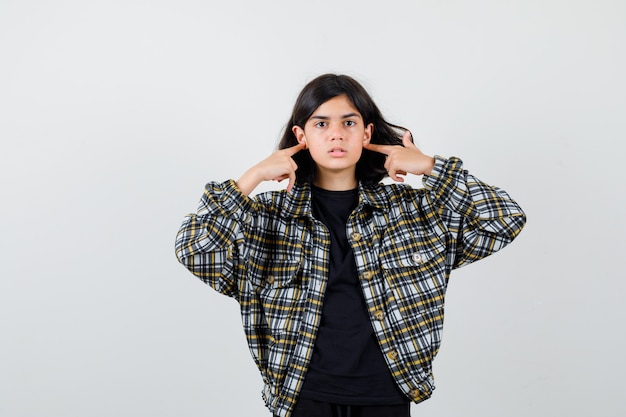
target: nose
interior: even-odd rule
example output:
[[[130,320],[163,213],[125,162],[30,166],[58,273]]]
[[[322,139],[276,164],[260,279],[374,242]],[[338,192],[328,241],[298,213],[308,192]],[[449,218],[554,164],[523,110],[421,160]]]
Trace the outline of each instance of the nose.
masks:
[[[332,129],[330,129],[329,134],[330,140],[343,140],[344,137],[343,132],[342,126],[334,125]]]

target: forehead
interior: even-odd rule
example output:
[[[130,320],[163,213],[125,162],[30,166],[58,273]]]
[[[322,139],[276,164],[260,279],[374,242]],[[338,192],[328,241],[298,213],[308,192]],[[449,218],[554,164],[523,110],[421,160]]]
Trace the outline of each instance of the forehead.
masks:
[[[361,117],[360,113],[346,95],[341,95],[332,98],[323,103],[312,112],[311,118],[316,117],[343,117],[349,115],[350,117],[357,116]]]

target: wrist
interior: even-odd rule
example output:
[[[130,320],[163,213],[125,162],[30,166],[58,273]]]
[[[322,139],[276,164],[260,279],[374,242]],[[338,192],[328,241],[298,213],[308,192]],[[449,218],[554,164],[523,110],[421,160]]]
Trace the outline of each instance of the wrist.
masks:
[[[435,158],[430,156],[424,155],[423,169],[422,172],[423,175],[429,175],[431,174],[435,164]]]
[[[248,195],[262,182],[258,177],[253,168],[251,168],[242,175],[236,182],[237,186],[243,194]]]

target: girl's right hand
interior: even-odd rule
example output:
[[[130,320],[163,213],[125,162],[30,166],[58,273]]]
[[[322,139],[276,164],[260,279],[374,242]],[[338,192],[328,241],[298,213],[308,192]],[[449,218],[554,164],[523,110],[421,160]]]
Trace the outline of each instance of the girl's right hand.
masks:
[[[244,194],[249,195],[261,182],[266,181],[275,180],[279,182],[287,178],[290,179],[287,188],[288,193],[295,183],[297,166],[292,156],[305,148],[305,144],[301,143],[291,147],[275,151],[272,155],[258,163],[245,172],[240,179],[236,181],[237,186]]]

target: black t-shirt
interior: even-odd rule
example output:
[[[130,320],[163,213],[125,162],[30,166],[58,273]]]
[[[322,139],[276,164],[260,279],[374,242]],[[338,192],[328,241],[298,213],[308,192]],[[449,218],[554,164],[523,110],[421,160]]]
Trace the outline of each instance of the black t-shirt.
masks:
[[[304,398],[340,404],[355,405],[365,405],[400,404],[408,401],[397,387],[386,364],[374,334],[358,279],[353,252],[346,235],[347,219],[358,203],[358,190],[340,191],[330,191],[312,186],[312,204],[314,217],[319,220],[329,229],[331,240],[328,282],[324,297],[321,322],[316,339],[312,359],[300,395]]]

